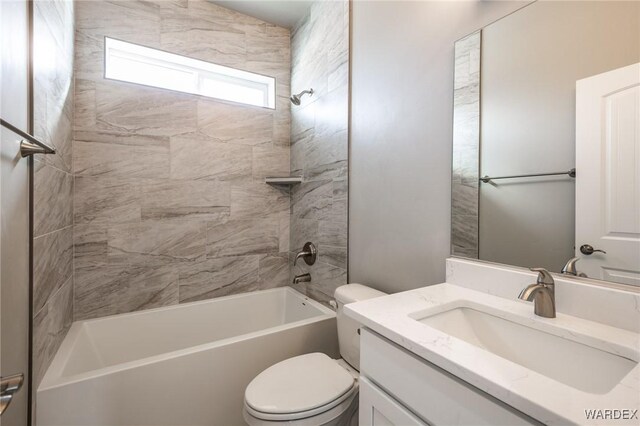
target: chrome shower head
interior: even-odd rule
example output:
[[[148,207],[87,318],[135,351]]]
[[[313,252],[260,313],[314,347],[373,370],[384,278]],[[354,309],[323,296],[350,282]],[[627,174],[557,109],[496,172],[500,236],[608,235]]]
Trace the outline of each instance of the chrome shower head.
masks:
[[[297,106],[301,104],[301,97],[306,94],[310,94],[308,95],[311,96],[314,94],[314,90],[312,88],[308,90],[305,90],[297,94],[291,96],[290,99],[293,104]]]

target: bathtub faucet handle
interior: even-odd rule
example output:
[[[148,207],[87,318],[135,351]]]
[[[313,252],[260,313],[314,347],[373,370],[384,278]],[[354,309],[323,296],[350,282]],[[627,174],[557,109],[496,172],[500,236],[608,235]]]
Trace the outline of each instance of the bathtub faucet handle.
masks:
[[[315,263],[317,256],[317,250],[315,246],[312,242],[308,242],[303,246],[303,250],[298,253],[297,254],[294,260],[294,267],[296,264],[298,259],[302,257],[307,265],[312,265]]]

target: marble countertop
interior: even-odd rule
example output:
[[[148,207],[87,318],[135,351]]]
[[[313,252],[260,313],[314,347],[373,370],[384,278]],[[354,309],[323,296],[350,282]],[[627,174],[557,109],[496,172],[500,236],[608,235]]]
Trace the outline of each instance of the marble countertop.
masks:
[[[453,306],[481,307],[487,313],[576,342],[590,346],[640,362],[640,334],[635,332],[560,313],[553,319],[542,318],[535,315],[532,303],[500,297],[452,284],[445,283],[346,305],[344,313],[360,322],[366,327],[522,412],[545,424],[640,424],[638,418],[627,420],[587,420],[585,410],[625,409],[636,410],[640,408],[640,364],[636,365],[615,387],[605,394],[595,394],[582,391],[543,375],[422,323],[409,316],[424,317],[441,312]]]

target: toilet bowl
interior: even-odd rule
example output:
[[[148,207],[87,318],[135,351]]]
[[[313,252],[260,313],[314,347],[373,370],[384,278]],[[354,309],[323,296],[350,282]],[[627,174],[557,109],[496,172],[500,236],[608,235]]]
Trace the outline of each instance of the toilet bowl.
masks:
[[[246,388],[243,415],[249,426],[272,426],[276,423],[280,425],[313,426],[356,426],[358,422],[359,335],[358,330],[361,324],[343,315],[343,308],[345,304],[386,295],[381,292],[359,284],[349,284],[337,288],[334,295],[338,305],[337,316],[338,335],[341,359],[333,359],[323,353],[312,353],[290,358],[273,365],[257,375]]]

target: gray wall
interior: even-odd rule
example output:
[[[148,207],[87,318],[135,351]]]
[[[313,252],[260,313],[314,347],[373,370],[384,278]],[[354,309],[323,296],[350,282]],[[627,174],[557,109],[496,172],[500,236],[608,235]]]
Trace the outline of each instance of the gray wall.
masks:
[[[536,3],[487,27],[482,33],[481,174],[494,176],[567,170],[575,166],[575,84],[578,80],[640,61],[640,2],[560,2],[554,1]],[[497,186],[480,184],[480,259],[521,266],[540,266],[559,273],[566,260],[574,256],[575,181],[567,177],[551,177],[497,182]],[[577,179],[588,171],[578,170]]]
[[[353,5],[352,44],[352,75],[350,141],[349,279],[391,292],[401,291],[443,281],[445,277],[445,260],[450,250],[450,202],[453,89],[453,47],[456,40],[523,6],[524,2],[460,1],[422,2],[375,2],[355,1]]]
[[[312,97],[304,97],[300,106],[292,106],[291,119],[291,165],[292,175],[303,176],[304,182],[291,188],[291,253],[294,257],[306,241],[312,241],[318,247],[318,259],[316,264],[309,266],[302,261],[292,270],[292,275],[308,272],[312,275],[312,282],[299,285],[297,289],[320,301],[332,299],[335,288],[347,282],[347,257],[348,135],[349,1],[318,1],[313,3],[307,16],[300,21],[292,33],[292,91],[296,93],[304,89],[313,88],[315,92]]]
[[[290,85],[290,31],[201,0],[182,2],[130,0],[121,2],[81,1],[76,3],[76,98],[73,157],[75,180],[74,236],[75,254],[74,319],[80,320],[288,284],[289,220],[289,191],[264,184],[265,176],[289,175]],[[276,77],[276,110],[240,105],[198,96],[103,79],[103,40],[104,35],[220,64]]]
[[[36,156],[34,164],[33,283],[33,344],[34,392],[45,371],[71,325],[73,310],[73,189],[72,162],[73,75],[74,39],[74,2],[62,0],[36,0],[33,5],[33,110],[35,136],[54,145],[57,151],[56,155]]]

